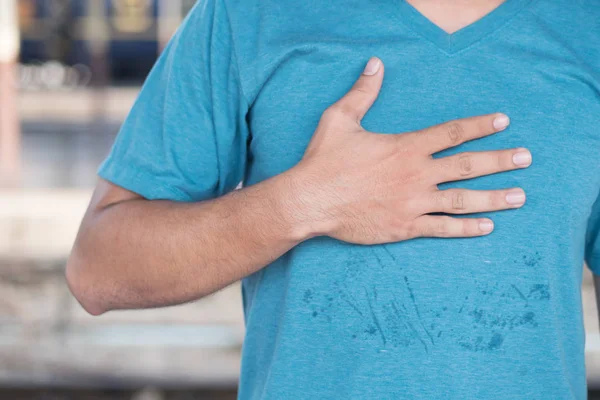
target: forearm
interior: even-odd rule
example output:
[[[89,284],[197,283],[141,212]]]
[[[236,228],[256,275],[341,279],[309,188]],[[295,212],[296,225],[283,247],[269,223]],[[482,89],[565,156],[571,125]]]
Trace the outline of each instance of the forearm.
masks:
[[[67,275],[71,288],[84,307],[91,313],[97,314],[113,309],[154,307],[183,303],[212,293],[262,268],[311,235],[302,219],[307,215],[294,200],[295,194],[289,183],[291,176],[284,174],[253,186],[236,191],[217,199],[198,203],[184,203],[136,199],[100,206],[89,210],[81,229],[67,267]]]

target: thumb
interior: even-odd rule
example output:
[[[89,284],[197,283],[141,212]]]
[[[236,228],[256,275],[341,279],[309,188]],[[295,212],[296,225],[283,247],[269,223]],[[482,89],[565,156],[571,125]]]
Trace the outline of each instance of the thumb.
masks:
[[[382,83],[384,72],[383,62],[378,57],[372,57],[368,62],[363,72],[348,93],[341,98],[334,106],[334,108],[339,108],[344,114],[352,117],[359,123],[375,101],[379,93]]]

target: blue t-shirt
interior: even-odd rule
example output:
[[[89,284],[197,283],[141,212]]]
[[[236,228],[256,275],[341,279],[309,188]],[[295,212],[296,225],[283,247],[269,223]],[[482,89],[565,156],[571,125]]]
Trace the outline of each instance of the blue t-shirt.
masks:
[[[99,176],[148,198],[193,201],[212,199],[233,190],[240,181],[249,186],[292,168],[301,158],[324,110],[349,90],[371,55],[382,58],[386,71],[380,96],[362,123],[367,130],[391,134],[423,128],[452,119],[496,112],[506,112],[513,120],[508,130],[438,154],[528,147],[535,161],[530,168],[441,186],[475,189],[525,188],[529,200],[522,209],[482,214],[495,220],[495,230],[490,236],[467,239],[420,239],[384,245],[359,246],[324,237],[310,239],[242,282],[247,335],[244,345],[239,395],[240,399],[584,399],[586,395],[581,288],[584,259],[595,272],[600,273],[600,11],[598,0],[507,0],[488,16],[449,36],[403,0],[202,0],[193,10],[154,67]]]

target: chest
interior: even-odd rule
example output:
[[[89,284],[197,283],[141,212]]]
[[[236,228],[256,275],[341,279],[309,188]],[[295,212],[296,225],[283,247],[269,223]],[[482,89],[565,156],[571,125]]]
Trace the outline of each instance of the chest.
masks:
[[[301,158],[324,110],[349,90],[370,56],[379,56],[385,64],[385,79],[379,98],[362,122],[366,129],[384,134],[400,134],[454,119],[502,111],[511,117],[511,126],[505,131],[435,155],[441,157],[459,152],[527,147],[535,159],[531,168],[442,185],[480,190],[521,187],[527,192],[527,204],[521,209],[485,214],[494,220],[496,230],[489,236],[473,239],[419,239],[379,246],[355,246],[324,237],[311,239],[291,250],[281,264],[266,269],[262,280],[288,293],[288,298],[301,298],[311,320],[329,325],[341,314],[340,329],[330,336],[342,339],[356,327],[352,340],[358,338],[385,346],[387,337],[392,347],[411,343],[480,352],[501,348],[539,348],[539,343],[550,343],[539,335],[556,329],[556,314],[578,319],[568,323],[571,328],[578,325],[584,236],[591,209],[600,192],[600,124],[600,71],[583,62],[551,28],[535,26],[537,19],[525,14],[510,27],[503,22],[510,12],[528,2],[509,0],[498,17],[475,28],[481,35],[481,42],[473,37],[445,48],[458,51],[450,55],[430,40],[443,44],[437,32],[427,37],[382,16],[378,25],[368,26],[379,32],[366,32],[363,25],[345,22],[340,32],[282,37],[274,47],[267,76],[254,103],[249,120],[252,135],[247,183],[255,183],[293,167]],[[415,17],[413,27],[432,33],[423,20]],[[281,279],[287,279],[294,284],[279,284]]]
[[[292,51],[264,86],[252,109],[251,120],[252,141],[250,145],[251,161],[248,177],[248,183],[260,181],[290,168],[300,160],[325,108],[342,96],[352,85],[370,55],[380,55],[386,67],[384,83],[378,99],[363,121],[363,126],[368,130],[385,134],[397,134],[423,128],[452,119],[502,111],[511,117],[511,127],[504,132],[451,149],[436,156],[440,157],[462,151],[482,151],[525,146],[533,153],[534,163],[529,169],[500,174],[447,185],[479,189],[493,189],[519,186],[528,191],[530,204],[567,210],[584,219],[600,190],[600,128],[597,123],[600,112],[600,86],[586,70],[565,59],[546,60],[544,54],[534,57],[526,52],[502,51],[472,52],[463,56],[449,57],[440,52],[432,51],[425,54],[418,49],[421,44],[400,40],[396,42],[377,44],[323,43],[311,46],[311,50],[306,52]],[[543,204],[551,198],[551,204]]]

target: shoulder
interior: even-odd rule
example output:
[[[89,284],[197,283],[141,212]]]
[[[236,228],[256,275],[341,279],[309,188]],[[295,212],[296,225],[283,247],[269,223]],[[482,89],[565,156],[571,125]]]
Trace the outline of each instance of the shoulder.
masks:
[[[303,1],[283,0],[208,0],[222,3],[227,10],[232,22],[236,26],[243,26],[252,30],[259,28],[262,35],[290,28],[299,28],[298,24],[309,27],[320,22],[326,17],[332,17],[332,10],[342,10],[344,5],[341,0],[308,0]]]
[[[588,29],[596,31],[600,28],[600,0],[533,0],[532,12],[539,17],[552,23],[558,25],[566,31]]]
[[[247,85],[247,92],[250,99],[257,93],[260,87],[279,60],[285,58],[285,52],[291,51],[289,44],[294,43],[300,39],[311,38],[331,29],[331,25],[327,19],[331,19],[335,17],[331,11],[332,7],[339,10],[342,0],[199,0],[215,2],[226,10],[232,39],[239,65],[241,78]]]

